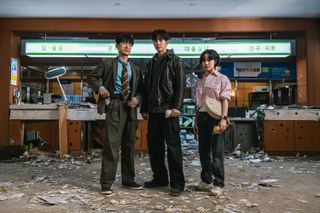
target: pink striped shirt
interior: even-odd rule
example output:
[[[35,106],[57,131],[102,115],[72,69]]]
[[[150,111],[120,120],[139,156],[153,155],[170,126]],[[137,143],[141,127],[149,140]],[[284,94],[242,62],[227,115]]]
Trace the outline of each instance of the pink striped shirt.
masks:
[[[217,99],[218,100],[222,100],[227,99],[229,102],[231,99],[231,85],[230,81],[227,76],[226,76],[222,74],[217,71],[212,72],[214,73],[208,75],[204,75],[201,79],[198,79],[196,86],[196,104],[199,109],[200,107],[200,111],[205,111],[204,103],[205,99],[206,96]]]

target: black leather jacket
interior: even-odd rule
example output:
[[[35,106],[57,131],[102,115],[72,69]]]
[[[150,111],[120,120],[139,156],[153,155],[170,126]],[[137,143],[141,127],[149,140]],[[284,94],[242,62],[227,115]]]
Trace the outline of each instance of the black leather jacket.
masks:
[[[171,109],[174,108],[180,110],[181,105],[183,97],[185,86],[185,76],[182,67],[182,63],[180,58],[174,54],[173,50],[167,50],[166,54],[160,63],[158,67],[154,67],[155,59],[158,55],[153,56],[152,60],[147,64],[147,68],[145,76],[145,87],[143,93],[143,100],[141,108],[141,113],[148,112],[163,112],[167,109]],[[155,78],[155,74],[151,72],[159,72],[159,78]],[[153,88],[154,85],[158,88]]]

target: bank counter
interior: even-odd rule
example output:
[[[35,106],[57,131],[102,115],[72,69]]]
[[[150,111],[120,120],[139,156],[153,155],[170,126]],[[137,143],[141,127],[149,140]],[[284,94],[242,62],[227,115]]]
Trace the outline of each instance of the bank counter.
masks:
[[[271,109],[269,110],[264,110],[265,115],[264,122],[264,139],[265,151],[271,154],[286,154],[295,155],[299,153],[300,155],[307,154],[320,154],[320,141],[319,137],[320,133],[320,109]]]
[[[26,104],[22,105],[10,105],[10,123],[9,132],[11,144],[22,145],[26,145],[26,140],[37,138],[47,142],[40,148],[44,150],[60,150],[60,155],[73,151],[87,150],[92,148],[92,142],[95,141],[102,145],[104,136],[106,134],[103,123],[105,119],[105,114],[99,115],[94,105],[87,105],[86,107],[66,108],[65,105],[49,104]],[[139,113],[138,117],[139,125],[137,129],[136,144],[136,150],[146,150],[147,145],[146,138],[147,125]]]

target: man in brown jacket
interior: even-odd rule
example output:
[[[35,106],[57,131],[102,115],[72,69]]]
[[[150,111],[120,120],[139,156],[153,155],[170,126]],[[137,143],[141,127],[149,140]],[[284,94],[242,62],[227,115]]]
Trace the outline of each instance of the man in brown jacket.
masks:
[[[142,186],[135,182],[134,157],[134,152],[136,136],[137,120],[137,105],[141,102],[142,76],[139,67],[130,62],[128,58],[132,48],[134,41],[130,34],[122,34],[116,38],[116,47],[118,50],[118,57],[104,61],[90,74],[88,82],[91,88],[97,93],[99,93],[98,108],[99,113],[106,113],[106,126],[107,134],[104,142],[101,175],[100,181],[102,189],[101,194],[112,194],[111,187],[115,180],[120,146],[121,148],[121,163],[122,185],[129,188],[136,189],[142,189]]]

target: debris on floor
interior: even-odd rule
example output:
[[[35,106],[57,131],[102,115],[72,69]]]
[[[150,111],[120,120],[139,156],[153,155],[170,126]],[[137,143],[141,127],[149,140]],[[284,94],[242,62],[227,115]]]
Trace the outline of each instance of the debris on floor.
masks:
[[[271,157],[263,152],[246,154],[241,152],[241,158],[235,158],[232,154],[225,157],[225,181],[224,194],[218,197],[210,196],[208,192],[197,191],[195,186],[200,182],[201,166],[196,144],[191,141],[191,144],[184,144],[188,148],[183,151],[183,161],[186,184],[185,192],[180,196],[174,198],[169,195],[170,187],[148,188],[139,191],[123,188],[121,182],[120,161],[115,182],[112,186],[113,194],[105,196],[100,194],[100,188],[101,150],[94,150],[88,154],[82,153],[74,153],[66,155],[61,160],[53,153],[29,151],[19,158],[10,161],[0,162],[1,171],[0,176],[0,204],[4,212],[22,212],[26,211],[53,212],[69,211],[74,212],[141,212],[145,213],[162,212],[227,212],[231,213],[238,212],[267,212],[271,209],[281,212],[305,212],[308,204],[308,211],[315,212],[319,209],[320,187],[318,179],[320,175],[320,159],[306,157]],[[152,171],[150,167],[149,158],[147,152],[139,152],[135,158],[136,181],[141,184],[145,181],[152,179]]]

